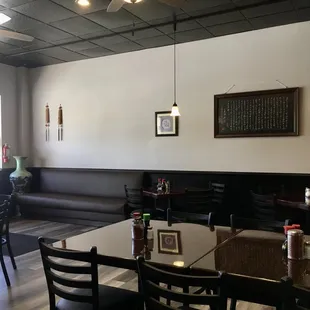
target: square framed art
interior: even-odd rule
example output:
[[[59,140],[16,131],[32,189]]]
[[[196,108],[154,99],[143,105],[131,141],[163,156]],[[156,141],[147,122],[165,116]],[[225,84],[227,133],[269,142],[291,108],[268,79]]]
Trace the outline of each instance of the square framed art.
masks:
[[[181,255],[182,253],[181,232],[176,230],[158,230],[158,251],[159,253]]]
[[[161,111],[159,112],[155,112],[155,136],[178,136],[179,132],[179,118],[174,116],[170,116],[171,111]]]

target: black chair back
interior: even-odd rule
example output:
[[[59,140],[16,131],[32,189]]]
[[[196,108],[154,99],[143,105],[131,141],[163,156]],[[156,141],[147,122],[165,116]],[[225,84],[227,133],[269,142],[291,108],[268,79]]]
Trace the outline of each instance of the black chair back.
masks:
[[[50,310],[56,310],[55,301],[55,297],[56,295],[67,300],[83,303],[91,304],[93,310],[98,310],[99,306],[98,271],[96,260],[97,252],[97,248],[93,246],[89,252],[83,252],[73,251],[56,248],[46,244],[43,238],[39,237],[39,244],[49,293],[50,305]],[[86,275],[90,276],[90,280],[77,280],[67,277],[71,274],[82,275]],[[78,289],[83,289],[77,293],[69,290],[73,288]],[[67,261],[67,263],[59,262],[59,258]],[[78,262],[83,263],[83,265],[74,265]],[[55,271],[65,273],[63,274],[55,273]],[[74,261],[74,263],[69,264],[68,261]],[[66,288],[60,288],[59,285]]]
[[[273,195],[263,195],[257,194],[252,191],[251,190],[252,205],[254,217],[258,219],[263,220],[271,221],[276,219],[276,196],[272,194]]]
[[[202,213],[207,214],[212,211],[212,209],[213,203],[212,205],[213,193],[214,193],[213,189],[187,189],[186,187],[185,191],[186,203],[186,211],[192,213]]]
[[[213,196],[212,200],[213,204],[222,205],[224,200],[225,190],[225,184],[217,182],[210,182],[210,188],[213,189]]]
[[[8,235],[9,231],[9,202],[8,200],[4,200],[0,206],[0,236]]]
[[[304,288],[296,286],[293,286],[292,289],[292,296],[294,304],[295,309],[298,310],[310,310],[310,290],[308,290]],[[293,307],[290,309],[294,309]]]
[[[231,213],[230,218],[230,225],[232,229],[237,229],[237,228],[253,230],[265,230],[270,231],[283,232],[283,226],[287,226],[292,224],[292,220],[288,219],[284,221],[273,221],[263,220],[248,218],[239,217]]]
[[[211,211],[209,214],[189,213],[190,212],[175,211],[168,207],[167,212],[167,220],[168,226],[170,226],[174,223],[190,223],[199,224],[207,226],[214,226],[213,219],[214,219],[214,215]]]
[[[275,281],[264,279],[256,278],[245,276],[226,273],[222,275],[222,288],[225,295],[233,300],[240,300],[263,305],[274,307],[277,309],[288,309],[288,305],[290,304],[290,300],[289,293],[291,289],[292,285],[292,280],[286,277],[279,281]],[[293,310],[292,308],[289,310]]]
[[[181,306],[200,305],[208,305],[213,309],[226,310],[227,304],[227,300],[221,293],[221,274],[219,273],[215,276],[193,276],[170,272],[165,271],[152,266],[146,263],[142,257],[138,257],[138,263],[139,281],[141,281],[141,287],[145,300],[146,310],[156,310],[177,309]],[[199,294],[191,293],[187,290],[190,288],[204,288],[204,290],[212,290],[214,294]],[[181,288],[184,292],[176,291],[174,288]]]

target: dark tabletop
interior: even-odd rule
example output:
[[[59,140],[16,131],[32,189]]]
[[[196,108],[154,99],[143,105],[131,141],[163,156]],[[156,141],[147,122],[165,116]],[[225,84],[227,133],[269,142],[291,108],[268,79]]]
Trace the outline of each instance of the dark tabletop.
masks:
[[[165,199],[177,197],[185,195],[185,192],[183,191],[172,191],[168,193],[155,191],[156,190],[143,190],[143,196],[151,197],[157,199]]]
[[[279,280],[285,276],[291,277],[294,283],[310,289],[310,259],[305,259],[301,261],[288,260],[282,251],[282,245],[285,238],[284,234],[262,231],[256,231],[244,230],[237,235],[208,254],[191,267],[195,269],[206,269],[219,270],[234,274],[237,274],[273,280]],[[305,236],[306,241],[310,241],[310,236]]]
[[[235,235],[230,228],[226,227],[215,226],[213,230],[208,227],[200,225],[183,223],[181,224],[174,224],[169,228],[166,221],[158,221],[152,220],[151,225],[154,231],[154,247],[146,259],[153,263],[186,268],[190,266],[195,262],[208,253],[221,243]],[[133,243],[131,235],[131,231],[132,219],[114,224],[73,237],[54,243],[53,246],[67,249],[88,251],[91,246],[96,246],[98,251],[98,263],[100,263],[100,255],[106,255],[121,259],[127,263],[125,268],[132,269],[136,269],[135,255],[132,248],[135,247],[135,252],[142,245],[137,242]],[[182,254],[167,254],[159,253],[158,248],[157,230],[180,231],[182,250]]]

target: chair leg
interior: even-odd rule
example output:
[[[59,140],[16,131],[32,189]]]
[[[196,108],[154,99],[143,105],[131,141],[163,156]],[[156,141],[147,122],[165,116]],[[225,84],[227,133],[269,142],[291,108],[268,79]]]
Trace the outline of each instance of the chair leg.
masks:
[[[10,241],[9,235],[6,236],[7,246],[9,254],[12,264],[14,270],[18,269],[17,268],[14,257],[11,246]]]
[[[236,305],[237,301],[235,299],[231,299],[230,308],[230,310],[236,310]]]
[[[3,272],[7,286],[10,287],[10,282],[9,278],[5,264],[2,250],[2,245],[0,245],[0,261]]]

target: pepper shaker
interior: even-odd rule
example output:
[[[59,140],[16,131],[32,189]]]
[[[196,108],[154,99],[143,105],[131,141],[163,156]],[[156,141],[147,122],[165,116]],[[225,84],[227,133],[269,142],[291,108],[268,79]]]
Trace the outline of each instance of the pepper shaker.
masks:
[[[302,260],[304,257],[304,233],[302,230],[296,229],[291,229],[293,230],[288,230],[287,237],[288,235],[288,251],[287,256],[288,254],[288,259],[298,260]]]

